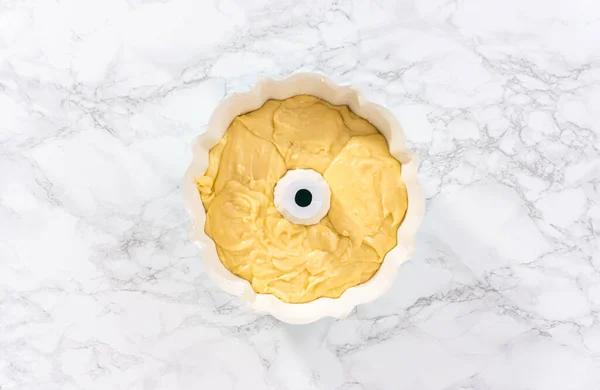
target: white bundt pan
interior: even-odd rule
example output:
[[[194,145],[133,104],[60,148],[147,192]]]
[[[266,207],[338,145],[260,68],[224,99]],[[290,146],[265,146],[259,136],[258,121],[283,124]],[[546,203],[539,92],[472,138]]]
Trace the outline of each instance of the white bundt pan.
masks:
[[[425,202],[417,177],[418,160],[406,147],[404,133],[396,118],[384,107],[366,101],[356,90],[349,86],[339,86],[321,75],[309,73],[299,73],[282,80],[262,79],[249,92],[236,94],[223,100],[213,112],[205,132],[194,139],[192,147],[193,159],[185,175],[182,187],[184,202],[192,220],[191,239],[201,248],[201,256],[207,272],[215,283],[223,290],[244,300],[251,309],[258,313],[267,313],[287,323],[302,324],[313,322],[325,317],[346,318],[355,306],[372,301],[384,294],[391,286],[401,265],[413,255],[415,248],[415,235],[421,223],[425,210]],[[408,190],[408,208],[405,218],[398,231],[398,244],[386,256],[378,272],[367,282],[348,289],[338,298],[320,298],[312,302],[297,304],[286,303],[269,294],[256,294],[249,282],[229,272],[219,260],[214,243],[204,232],[206,214],[193,179],[203,175],[207,168],[209,151],[221,139],[235,116],[259,109],[268,99],[284,99],[300,94],[314,95],[335,105],[348,105],[354,113],[374,124],[387,140],[391,153],[402,165],[402,176]]]

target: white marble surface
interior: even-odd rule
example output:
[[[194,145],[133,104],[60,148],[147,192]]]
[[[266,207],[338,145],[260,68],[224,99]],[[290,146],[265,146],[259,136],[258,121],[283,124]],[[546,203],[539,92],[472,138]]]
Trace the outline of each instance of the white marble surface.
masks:
[[[321,1],[163,0],[29,1],[1,0],[0,5],[0,389],[413,389],[600,390],[600,3],[596,0],[507,0]],[[390,108],[403,121],[410,146],[422,157],[421,177],[429,204],[415,258],[403,267],[392,290],[378,301],[360,307],[345,321],[324,320],[308,326],[291,326],[245,312],[238,300],[218,291],[205,276],[195,246],[185,240],[189,224],[179,194],[180,179],[190,159],[189,141],[203,129],[212,109],[224,96],[247,89],[262,76],[280,77],[299,70],[323,72],[337,82],[354,84],[373,100]]]

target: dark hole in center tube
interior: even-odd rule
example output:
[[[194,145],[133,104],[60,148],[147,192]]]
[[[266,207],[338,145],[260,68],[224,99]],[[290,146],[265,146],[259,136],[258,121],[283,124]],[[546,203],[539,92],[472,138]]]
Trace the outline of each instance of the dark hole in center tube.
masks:
[[[302,207],[306,207],[310,205],[312,201],[312,194],[309,190],[305,189],[301,189],[296,192],[295,198],[295,202],[298,206]]]

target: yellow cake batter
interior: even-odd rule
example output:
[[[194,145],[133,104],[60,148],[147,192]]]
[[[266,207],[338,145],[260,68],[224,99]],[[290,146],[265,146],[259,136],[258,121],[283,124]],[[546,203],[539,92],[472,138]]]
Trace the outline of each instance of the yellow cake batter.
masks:
[[[352,113],[347,106],[335,106],[313,96],[299,95],[283,100],[269,100],[258,110],[236,117],[219,143],[210,151],[208,168],[204,176],[197,179],[197,185],[207,214],[205,232],[215,241],[219,258],[227,269],[250,282],[256,293],[272,294],[289,303],[309,302],[320,297],[338,298],[346,289],[369,280],[379,268],[386,253],[396,245],[397,230],[404,217],[408,202],[406,188],[402,180],[400,163],[390,155],[386,141],[373,125]],[[274,186],[287,170],[297,168],[312,169],[322,174],[331,189],[331,205],[328,215],[317,224],[308,226],[291,223],[278,213],[273,202]]]

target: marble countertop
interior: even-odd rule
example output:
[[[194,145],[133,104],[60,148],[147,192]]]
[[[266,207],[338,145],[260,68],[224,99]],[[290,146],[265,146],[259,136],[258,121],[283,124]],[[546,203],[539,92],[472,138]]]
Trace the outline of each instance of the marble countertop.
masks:
[[[299,389],[600,390],[600,3],[596,0],[538,0],[292,1],[193,0],[0,1],[0,389]],[[217,290],[203,270],[196,247],[186,240],[190,222],[181,202],[180,180],[190,160],[189,141],[203,130],[214,107],[226,96],[249,89],[260,77],[281,77],[299,71],[319,71],[338,83],[355,85],[371,100],[386,106],[403,122],[409,145],[421,158],[420,174],[428,205],[415,257],[402,268],[393,289],[378,301],[358,307],[347,320],[325,320],[306,326],[292,326],[246,312],[239,300]]]

